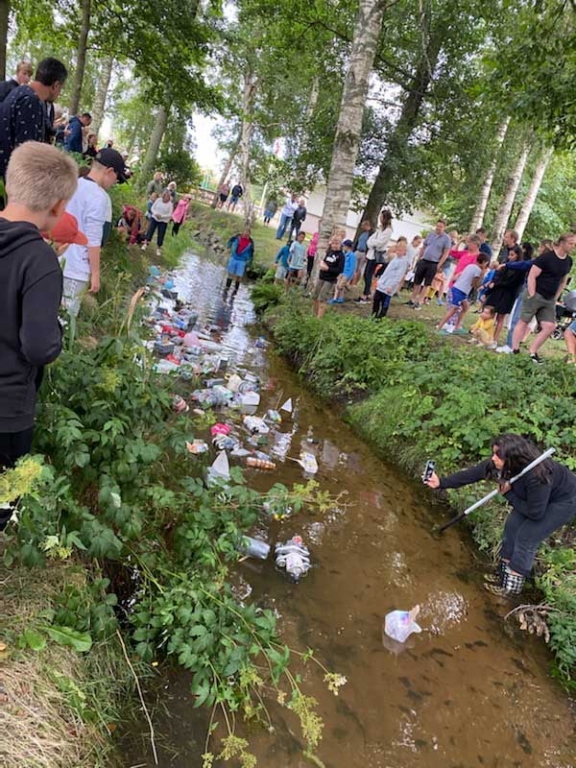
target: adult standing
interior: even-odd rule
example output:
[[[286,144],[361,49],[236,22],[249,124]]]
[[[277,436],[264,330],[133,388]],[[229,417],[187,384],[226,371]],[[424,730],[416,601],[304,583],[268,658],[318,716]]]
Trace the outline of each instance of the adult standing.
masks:
[[[79,154],[83,154],[83,128],[87,128],[92,123],[92,117],[88,111],[79,116],[73,116],[69,121],[67,130],[65,132],[66,137],[64,143],[64,148],[69,152],[74,152]]]
[[[290,227],[290,232],[288,238],[290,241],[293,237],[294,232],[296,239],[300,232],[301,227],[306,218],[307,212],[305,201],[302,197],[298,202],[298,206],[294,211]]]
[[[492,441],[492,457],[473,467],[440,479],[434,472],[426,484],[435,489],[458,488],[487,479],[497,480],[500,492],[512,507],[512,511],[507,517],[501,542],[500,557],[496,585],[488,588],[494,593],[505,596],[520,594],[526,579],[530,574],[537,551],[541,543],[555,531],[571,521],[576,515],[576,476],[561,464],[547,458],[511,485],[509,481],[541,455],[541,451],[530,441],[517,434],[502,434]]]
[[[155,192],[160,198],[164,190],[163,173],[157,170],[154,174],[153,178],[148,184],[146,190],[148,198]]]
[[[503,245],[500,253],[498,257],[498,262],[502,264],[507,262],[509,257],[509,253],[517,244],[518,246],[519,237],[518,233],[514,230],[506,230],[503,240]]]
[[[146,249],[148,245],[152,240],[155,232],[157,231],[157,246],[156,255],[161,256],[161,248],[163,244],[167,227],[173,213],[173,205],[171,199],[170,192],[166,189],[161,197],[157,198],[152,205],[151,210],[151,215],[148,228],[142,250]]]
[[[32,64],[28,61],[20,61],[17,66],[15,78],[11,78],[10,80],[0,83],[0,102],[4,100],[14,89],[21,85],[26,85],[29,83],[33,73],[33,69]]]
[[[228,204],[228,211],[233,212],[235,211],[237,204],[242,197],[244,193],[244,189],[240,183],[236,183],[231,190],[230,196],[230,200]]]
[[[367,243],[374,230],[373,230],[371,221],[367,219],[361,222],[361,231],[357,238],[355,254],[356,254],[356,268],[354,276],[350,284],[354,285],[359,282],[363,275],[366,263],[366,255],[368,251],[368,247]]]
[[[276,239],[280,240],[284,237],[286,229],[289,223],[291,223],[295,212],[298,207],[298,202],[295,194],[291,194],[287,196],[286,201],[281,211],[280,222],[276,234]]]
[[[541,329],[530,345],[529,352],[531,360],[538,364],[543,363],[537,352],[555,329],[556,321],[555,305],[566,285],[572,265],[572,260],[569,255],[576,245],[576,235],[570,232],[562,235],[553,247],[536,258],[528,274],[526,290],[523,295],[520,316],[513,334],[513,353],[518,355],[520,344],[526,333],[529,323],[535,317],[539,320]]]
[[[383,209],[380,213],[377,229],[366,241],[368,250],[366,254],[366,260],[364,274],[364,292],[356,301],[359,303],[369,303],[372,290],[372,282],[377,265],[382,265],[386,263],[386,250],[392,234],[392,215],[391,211],[387,209]]]
[[[422,245],[419,259],[416,266],[414,278],[414,288],[410,299],[407,304],[417,310],[421,310],[420,298],[424,299],[427,289],[431,284],[437,272],[442,272],[442,268],[448,256],[452,243],[450,236],[446,232],[445,220],[439,219],[434,230],[427,235]]]
[[[267,203],[265,209],[263,217],[264,225],[268,226],[271,220],[277,211],[278,205],[275,199],[270,199]]]
[[[7,165],[13,149],[27,141],[45,142],[47,131],[47,105],[51,106],[59,96],[67,78],[67,69],[58,59],[46,58],[38,64],[34,80],[27,85],[20,85],[11,92],[0,105],[0,176],[4,177]]]
[[[489,284],[485,296],[485,306],[492,306],[497,316],[494,341],[497,345],[507,315],[512,312],[514,305],[525,279],[525,272],[504,267],[496,272],[493,279]],[[506,265],[522,260],[522,249],[517,246],[509,250]]]
[[[97,135],[93,133],[89,133],[86,140],[87,144],[86,148],[83,153],[83,156],[87,159],[92,159],[98,154],[98,150],[96,146],[97,142]]]
[[[223,208],[223,207],[227,200],[230,192],[230,187],[227,181],[225,181],[218,186],[217,193],[218,198],[216,208]]]

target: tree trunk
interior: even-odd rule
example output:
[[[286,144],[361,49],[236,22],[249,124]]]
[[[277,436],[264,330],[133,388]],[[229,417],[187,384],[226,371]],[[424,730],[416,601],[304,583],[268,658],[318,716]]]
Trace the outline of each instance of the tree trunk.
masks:
[[[524,140],[520,154],[516,162],[512,169],[507,181],[505,191],[494,224],[491,246],[494,253],[498,253],[502,245],[502,241],[522,177],[531,147],[530,140]]]
[[[386,202],[386,198],[399,174],[403,172],[405,151],[409,137],[417,125],[420,112],[427,95],[438,60],[445,31],[442,24],[438,24],[436,28],[428,35],[405,99],[400,117],[396,126],[388,137],[386,150],[366,204],[362,218],[371,220],[373,225],[376,225],[379,213]],[[426,17],[422,15],[420,22],[426,35]],[[359,225],[357,235],[361,232]]]
[[[150,139],[145,157],[139,175],[138,186],[143,190],[147,183],[151,178],[155,170],[155,166],[161,143],[167,127],[168,117],[168,110],[163,106],[159,106],[156,115],[156,121]]]
[[[506,117],[504,121],[500,124],[497,134],[492,163],[488,169],[481,190],[479,200],[470,225],[470,232],[473,233],[482,226],[498,162],[498,157],[510,123],[510,117]]]
[[[234,161],[238,152],[240,146],[241,134],[239,133],[232,146],[218,182],[218,188],[225,182],[228,177]],[[218,194],[215,194],[211,206],[214,210],[216,208],[218,201]]]
[[[518,233],[520,240],[523,235],[542,183],[546,170],[554,152],[553,148],[545,148],[542,152],[534,173],[527,195],[522,204],[515,223],[514,228]]]
[[[250,177],[249,170],[251,139],[253,128],[252,120],[254,101],[258,86],[258,80],[248,68],[244,76],[244,88],[242,106],[242,122],[239,146],[241,159],[240,174],[243,191],[244,221],[247,227],[251,227],[253,216],[253,207],[250,195],[251,191],[250,186]]]
[[[91,112],[92,116],[91,131],[98,135],[104,117],[106,100],[110,84],[114,60],[113,56],[108,56],[100,61],[100,74],[97,88]]]
[[[0,0],[0,80],[4,80],[6,76],[6,59],[7,41],[9,20],[10,8],[10,0]]]
[[[76,70],[74,83],[70,106],[70,115],[76,115],[80,108],[82,86],[85,70],[87,47],[87,43],[90,26],[91,4],[91,0],[81,0],[82,13],[76,60]]]
[[[335,227],[345,227],[346,220],[351,198],[354,174],[361,134],[362,123],[370,76],[374,62],[379,38],[381,33],[385,4],[380,0],[360,0],[359,12],[356,20],[349,67],[345,79],[322,216],[317,253],[323,253]],[[314,268],[313,279],[316,279],[319,269],[320,259],[316,258]]]

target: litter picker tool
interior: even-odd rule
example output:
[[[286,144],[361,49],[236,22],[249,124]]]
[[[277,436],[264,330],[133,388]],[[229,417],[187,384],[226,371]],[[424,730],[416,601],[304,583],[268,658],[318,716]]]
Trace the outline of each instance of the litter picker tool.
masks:
[[[459,522],[471,513],[492,499],[499,494],[499,489],[497,488],[492,491],[453,518],[442,526],[436,529],[439,534],[445,531],[445,530]],[[511,485],[516,481],[552,455],[555,451],[555,448],[549,448],[536,459],[529,464],[519,473],[508,481]]]

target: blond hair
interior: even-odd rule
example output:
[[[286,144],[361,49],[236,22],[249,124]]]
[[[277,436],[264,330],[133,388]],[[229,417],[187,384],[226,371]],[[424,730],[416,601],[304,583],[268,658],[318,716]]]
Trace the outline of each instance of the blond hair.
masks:
[[[33,73],[33,67],[30,61],[21,60],[18,64],[16,70],[16,74],[22,72],[32,77]]]
[[[65,152],[47,144],[29,141],[19,146],[12,152],[6,173],[6,191],[10,203],[19,203],[34,212],[50,211],[61,200],[69,200],[76,190],[78,181],[78,166]]]

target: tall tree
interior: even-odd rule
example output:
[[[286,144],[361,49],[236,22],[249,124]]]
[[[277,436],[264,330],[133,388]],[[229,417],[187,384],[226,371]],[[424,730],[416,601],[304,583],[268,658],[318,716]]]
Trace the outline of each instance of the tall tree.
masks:
[[[110,85],[114,61],[113,56],[105,56],[100,63],[100,72],[96,92],[91,111],[92,119],[91,130],[98,135],[104,116],[107,96]]]
[[[0,0],[0,80],[4,80],[6,75],[6,60],[7,44],[10,9],[10,0]]]
[[[493,158],[491,163],[486,172],[479,199],[470,224],[470,232],[474,232],[482,226],[498,163],[498,157],[506,135],[510,122],[510,118],[506,117],[500,124],[496,138]]]
[[[499,251],[502,243],[502,239],[508,223],[515,199],[529,155],[531,147],[531,141],[526,137],[522,143],[519,155],[517,157],[508,177],[504,193],[494,221],[491,245],[494,252]]]
[[[319,251],[323,252],[335,227],[345,226],[353,188],[354,170],[358,153],[365,104],[368,91],[370,75],[373,67],[381,31],[386,4],[383,0],[361,0],[355,26],[349,65],[344,84],[334,146],[328,179],[319,239]],[[315,265],[315,276],[319,268],[319,258]]]
[[[70,106],[70,112],[73,116],[78,113],[80,106],[82,91],[82,86],[85,72],[88,37],[90,28],[91,6],[92,0],[81,0],[81,17],[76,60],[75,76]]]
[[[241,181],[243,188],[244,217],[246,226],[251,226],[253,209],[250,194],[251,190],[250,167],[250,146],[253,127],[253,108],[259,81],[257,76],[248,67],[244,73],[244,84],[242,106],[242,121],[240,137],[240,153],[241,161],[240,165]]]
[[[513,228],[518,232],[520,239],[522,237],[537,198],[547,169],[554,152],[553,148],[548,147],[542,150],[532,178],[528,192],[521,206]]]
[[[218,183],[218,189],[227,180],[240,147],[241,134],[239,133],[228,153],[227,158],[224,164]],[[215,209],[218,202],[218,195],[214,195],[214,198],[210,206]]]
[[[160,148],[168,123],[168,110],[163,106],[158,106],[156,114],[156,118],[153,130],[148,145],[145,157],[140,170],[139,177],[139,183],[142,188],[146,185],[155,169],[155,166]]]

